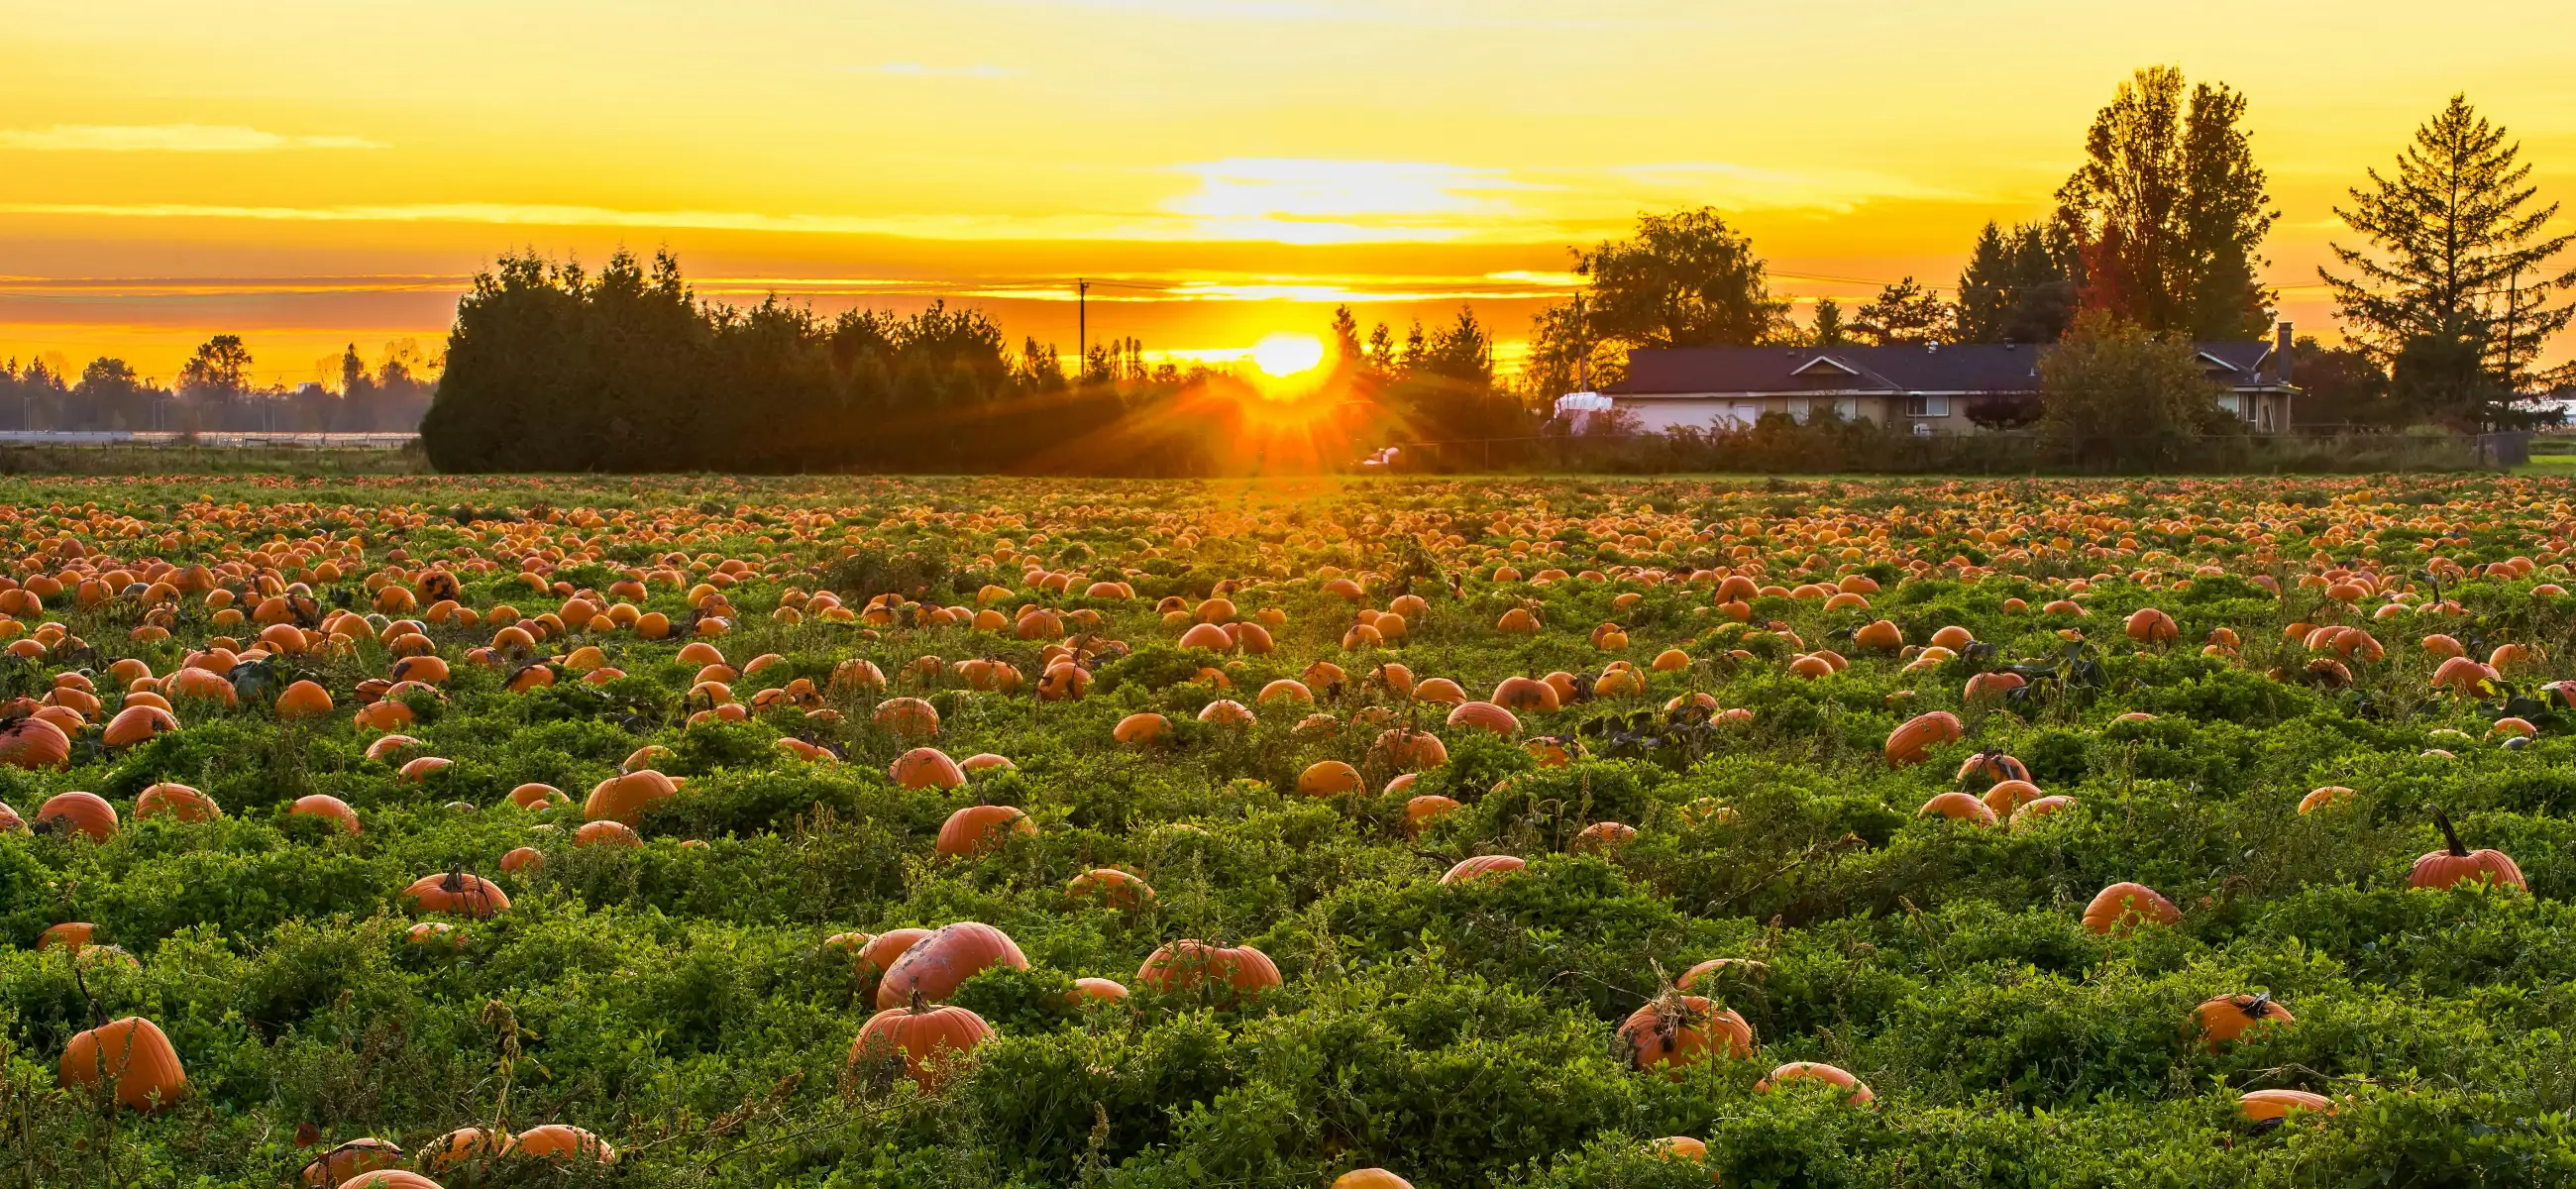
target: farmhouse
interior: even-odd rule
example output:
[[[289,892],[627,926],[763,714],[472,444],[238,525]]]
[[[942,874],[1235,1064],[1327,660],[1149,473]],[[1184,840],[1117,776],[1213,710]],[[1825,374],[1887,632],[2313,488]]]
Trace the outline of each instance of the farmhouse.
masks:
[[[1613,409],[1633,415],[1638,429],[1655,433],[1674,427],[1746,426],[1769,414],[1784,414],[1801,422],[1825,411],[1846,420],[1865,419],[1918,434],[1972,432],[1977,428],[1972,412],[1983,406],[2002,407],[2035,403],[2039,387],[2038,361],[2049,347],[2018,344],[1956,344],[1911,346],[1731,347],[1638,350],[1630,352],[1627,378],[1596,393],[1573,394],[1557,402],[1559,415],[1596,415]],[[2290,403],[2295,391],[2288,374],[2291,327],[2284,322],[2275,341],[2214,342],[2194,344],[2208,375],[2227,391],[2220,404],[2257,432],[2278,432],[2290,427]]]

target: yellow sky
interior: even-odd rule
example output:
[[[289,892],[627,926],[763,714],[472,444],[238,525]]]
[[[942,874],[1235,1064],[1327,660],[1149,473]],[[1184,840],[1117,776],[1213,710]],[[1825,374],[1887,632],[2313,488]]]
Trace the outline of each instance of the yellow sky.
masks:
[[[2036,215],[2074,163],[2088,118],[2134,66],[2167,61],[2249,93],[2255,146],[2282,211],[2267,270],[2302,328],[2328,324],[2312,275],[2336,229],[2329,206],[2455,89],[2516,132],[2547,196],[2576,198],[2576,73],[2567,69],[2565,0],[2489,0],[2459,22],[2399,2],[2078,4],[1992,0],[1821,5],[1684,0],[942,0],[931,4],[517,0],[0,3],[0,356],[121,354],[165,378],[207,333],[243,333],[265,378],[300,380],[343,343],[443,336],[462,279],[500,250],[526,246],[595,260],[618,244],[673,247],[704,290],[751,296],[774,286],[818,305],[915,305],[938,293],[989,307],[1011,332],[1074,347],[1070,277],[1111,277],[1151,287],[1095,290],[1092,335],[1138,335],[1153,349],[1225,353],[1281,328],[1315,329],[1341,299],[1370,319],[1445,318],[1467,300],[1512,339],[1562,283],[1566,245],[1612,235],[1637,212],[1711,203],[1733,213],[1793,294],[1858,298],[1907,273],[1949,284],[1979,224]]]

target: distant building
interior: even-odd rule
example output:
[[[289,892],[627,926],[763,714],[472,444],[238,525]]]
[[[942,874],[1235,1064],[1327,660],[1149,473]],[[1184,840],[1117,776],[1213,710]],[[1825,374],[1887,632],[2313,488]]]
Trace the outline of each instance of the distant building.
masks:
[[[1980,405],[2034,407],[2039,392],[2038,359],[2050,348],[2006,343],[1920,346],[1730,347],[1635,350],[1630,353],[1627,377],[1594,393],[1571,394],[1559,402],[1559,415],[1573,422],[1592,421],[1613,410],[1645,432],[1750,425],[1767,414],[1783,414],[1801,422],[1825,410],[1845,420],[1867,420],[1919,434],[1974,432],[1970,409]],[[2207,373],[2226,391],[2220,405],[2258,433],[2288,430],[2294,388],[2288,373],[2291,326],[2283,323],[2274,342],[2250,341],[2194,344]]]

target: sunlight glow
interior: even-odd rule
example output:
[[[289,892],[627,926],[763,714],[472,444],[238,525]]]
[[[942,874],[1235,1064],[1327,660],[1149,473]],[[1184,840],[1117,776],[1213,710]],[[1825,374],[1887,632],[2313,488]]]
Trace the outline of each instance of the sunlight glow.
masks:
[[[1316,337],[1306,334],[1279,332],[1265,337],[1253,349],[1252,360],[1263,373],[1275,379],[1310,371],[1320,365],[1324,356],[1324,344]]]

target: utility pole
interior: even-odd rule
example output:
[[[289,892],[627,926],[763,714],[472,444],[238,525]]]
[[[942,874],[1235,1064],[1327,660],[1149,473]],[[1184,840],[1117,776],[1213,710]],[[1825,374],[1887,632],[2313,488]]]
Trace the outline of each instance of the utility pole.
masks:
[[[1090,283],[1085,279],[1077,278],[1078,334],[1077,371],[1087,368],[1087,293]]]

